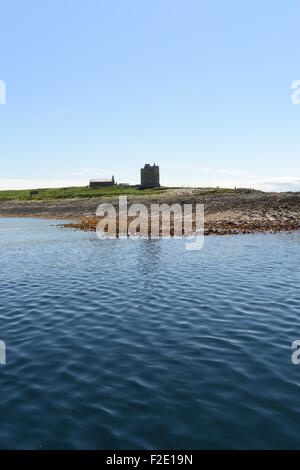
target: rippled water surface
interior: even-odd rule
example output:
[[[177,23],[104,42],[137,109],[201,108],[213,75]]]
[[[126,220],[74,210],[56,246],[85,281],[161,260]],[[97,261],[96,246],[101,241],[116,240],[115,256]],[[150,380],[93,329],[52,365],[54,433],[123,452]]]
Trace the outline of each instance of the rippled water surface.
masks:
[[[1,400],[0,405],[0,447],[33,449],[108,448],[300,448],[300,367],[291,363],[291,343],[300,337],[300,234],[256,235],[206,238],[204,249],[198,252],[185,251],[182,240],[133,241],[119,240],[98,241],[95,234],[60,229],[51,220],[0,219],[0,339],[5,341],[7,349],[7,366],[0,365]]]

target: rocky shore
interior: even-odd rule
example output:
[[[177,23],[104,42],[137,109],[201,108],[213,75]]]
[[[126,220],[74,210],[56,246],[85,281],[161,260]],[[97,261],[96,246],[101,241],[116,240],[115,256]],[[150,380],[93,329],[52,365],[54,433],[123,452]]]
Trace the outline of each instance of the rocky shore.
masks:
[[[137,203],[142,203],[148,206],[155,203],[204,204],[205,210],[205,235],[217,234],[221,235],[263,232],[289,232],[300,229],[300,193],[267,193],[251,190],[221,190],[207,191],[199,188],[195,189],[172,189],[155,196],[128,196],[128,204]],[[67,227],[85,230],[95,230],[98,220],[95,216],[96,210],[100,203],[109,202],[118,206],[118,197],[108,198],[88,198],[66,199],[51,201],[0,201],[0,217],[37,217],[57,219],[62,219],[69,222],[64,225]]]

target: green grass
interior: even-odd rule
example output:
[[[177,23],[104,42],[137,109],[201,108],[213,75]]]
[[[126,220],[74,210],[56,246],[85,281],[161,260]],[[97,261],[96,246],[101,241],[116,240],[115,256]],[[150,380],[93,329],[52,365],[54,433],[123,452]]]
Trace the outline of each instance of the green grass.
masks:
[[[84,187],[49,188],[34,190],[14,190],[0,191],[0,201],[19,201],[42,200],[53,200],[79,198],[108,197],[123,195],[138,195],[139,197],[150,195],[160,194],[172,189],[184,189],[182,188],[171,188],[163,187],[155,189],[150,189],[140,190],[138,186],[123,187],[119,186],[113,186],[111,187],[94,188]],[[241,188],[237,188],[236,190],[228,188],[219,188],[204,187],[200,188],[193,188],[194,194],[199,196],[229,194],[256,192],[256,190]]]
[[[17,201],[40,200],[52,200],[76,198],[82,198],[105,197],[124,195],[140,195],[138,196],[161,193],[164,192],[168,188],[162,188],[141,190],[136,186],[127,187],[114,186],[110,187],[96,188],[91,189],[88,187],[74,187],[41,189],[37,190],[14,190],[0,191],[0,201]]]

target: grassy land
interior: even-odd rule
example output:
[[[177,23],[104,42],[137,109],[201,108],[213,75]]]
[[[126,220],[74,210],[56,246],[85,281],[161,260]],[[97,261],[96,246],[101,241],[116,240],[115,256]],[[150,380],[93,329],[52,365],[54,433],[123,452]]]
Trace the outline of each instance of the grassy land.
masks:
[[[144,195],[155,194],[164,192],[168,188],[149,189],[141,190],[136,186],[127,187],[113,186],[111,187],[95,188],[91,189],[88,187],[77,187],[55,188],[32,190],[14,190],[0,191],[0,201],[16,201],[39,200],[52,200],[76,198],[83,198],[104,197],[124,195]]]
[[[95,188],[91,189],[88,187],[77,187],[53,188],[34,190],[14,190],[0,191],[0,201],[19,201],[42,200],[53,200],[79,198],[108,197],[123,195],[128,195],[149,196],[157,194],[166,193],[171,190],[179,189],[179,190],[184,188],[170,188],[164,187],[153,189],[140,190],[138,186],[123,187],[119,186],[113,186],[111,187]],[[226,188],[194,188],[192,192],[196,195],[217,195],[244,192],[253,192],[256,190],[238,188],[237,190]]]

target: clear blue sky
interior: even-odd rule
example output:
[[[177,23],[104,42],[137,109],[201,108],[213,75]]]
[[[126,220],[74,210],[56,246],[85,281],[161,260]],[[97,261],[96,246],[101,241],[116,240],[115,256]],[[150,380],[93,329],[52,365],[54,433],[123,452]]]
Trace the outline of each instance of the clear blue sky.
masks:
[[[11,0],[1,3],[0,54],[0,77],[7,85],[7,105],[0,105],[0,151],[1,159],[0,188],[86,184],[91,177],[110,177],[113,173],[119,182],[139,183],[139,168],[146,162],[157,162],[161,168],[161,183],[168,185],[244,185],[269,189],[300,189],[300,107],[291,103],[291,83],[300,78],[300,58],[299,39],[300,1],[176,0],[42,0]]]

